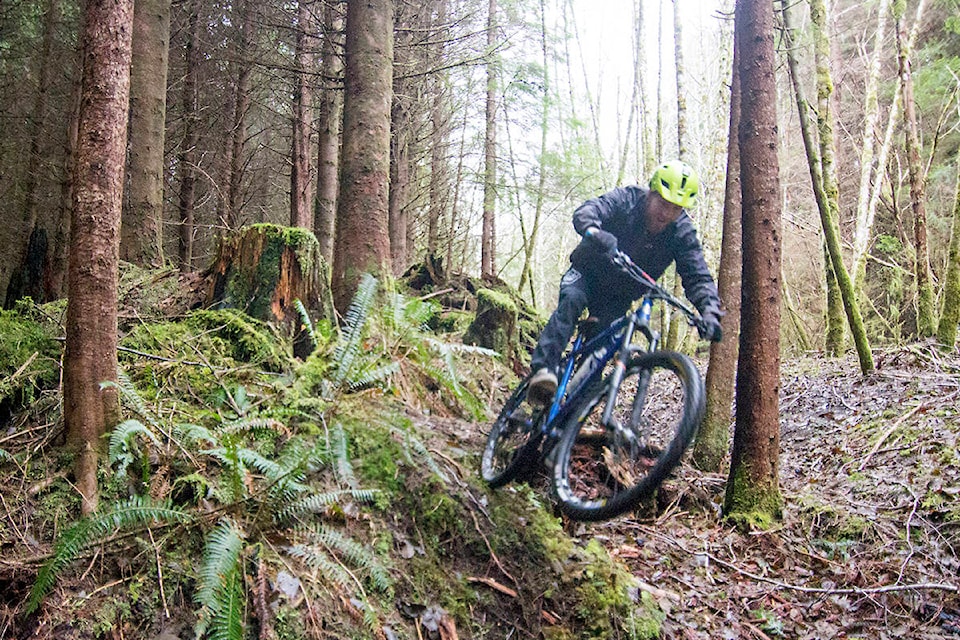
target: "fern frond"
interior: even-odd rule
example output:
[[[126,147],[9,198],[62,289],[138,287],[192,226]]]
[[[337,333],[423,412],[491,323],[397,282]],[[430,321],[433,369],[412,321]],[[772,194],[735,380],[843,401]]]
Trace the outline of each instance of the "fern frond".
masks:
[[[63,569],[78,556],[83,549],[90,545],[102,541],[117,529],[130,529],[147,525],[153,522],[185,522],[190,518],[189,514],[172,506],[170,502],[155,503],[148,497],[134,496],[123,502],[118,503],[103,512],[81,519],[61,534],[55,545],[53,554],[41,568],[26,605],[26,612],[32,614],[55,583]]]
[[[319,570],[325,578],[345,589],[352,592],[356,585],[346,570],[328,554],[325,550],[314,545],[298,544],[286,548],[288,555],[301,560],[308,566]]]
[[[244,628],[246,597],[243,582],[243,576],[238,563],[229,570],[228,575],[224,577],[222,586],[216,591],[217,607],[212,612],[209,634],[210,640],[244,640]]]
[[[221,603],[218,597],[218,591],[223,591],[230,575],[239,573],[239,561],[243,543],[243,535],[238,526],[231,519],[224,518],[207,537],[202,562],[198,575],[198,588],[194,594],[194,602],[214,613],[220,610]]]
[[[363,336],[371,308],[374,301],[378,285],[378,280],[369,274],[364,274],[347,312],[342,336],[333,354],[334,378],[334,383],[339,386],[348,376],[361,349]]]
[[[446,474],[437,464],[432,455],[421,440],[411,433],[403,431],[391,426],[391,431],[404,439],[408,446],[404,449],[409,453],[409,449],[413,449],[428,467],[439,479],[445,483],[449,483],[449,479]],[[413,467],[419,466],[415,460],[410,459],[409,461]]]
[[[321,525],[314,530],[314,534],[318,540],[355,566],[364,569],[370,576],[371,582],[376,589],[385,593],[392,585],[392,580],[389,574],[379,561],[372,550],[340,532]]]
[[[277,433],[286,433],[289,429],[281,422],[272,418],[252,417],[224,422],[218,431],[222,434],[237,434],[248,433],[254,435],[273,435]]]
[[[388,364],[380,366],[374,366],[374,363],[368,363],[350,375],[349,379],[344,381],[352,392],[354,391],[380,385],[387,380],[401,368],[399,362],[392,362]]]
[[[121,401],[127,408],[140,416],[152,429],[159,430],[160,424],[155,414],[147,405],[143,398],[136,389],[129,377],[124,371],[118,369],[118,380],[116,384],[109,381],[101,383],[101,387],[106,387],[113,386],[117,388],[120,394]]]
[[[348,452],[346,434],[341,425],[338,424],[333,427],[331,435],[332,441],[332,449],[336,465],[336,473],[342,483],[350,487],[355,488],[358,484]]]
[[[116,426],[110,435],[109,444],[109,461],[111,465],[117,464],[117,475],[121,478],[125,476],[128,466],[134,462],[134,458],[139,452],[136,446],[135,437],[140,435],[153,442],[155,446],[160,447],[160,442],[153,432],[140,421],[133,419],[129,419]]]
[[[289,504],[277,511],[275,518],[278,521],[285,521],[303,515],[323,512],[332,505],[339,504],[345,499],[351,499],[361,502],[370,503],[375,501],[377,496],[380,492],[376,490],[366,490],[351,489],[312,494]]]
[[[300,318],[303,327],[310,339],[313,350],[318,346],[318,339],[311,319],[307,310],[300,299],[298,298],[294,300],[295,308]]]
[[[204,443],[211,446],[215,446],[219,444],[219,439],[208,429],[200,425],[188,424],[178,424],[173,427],[173,437],[180,440],[185,447],[189,449],[198,449],[200,444]]]

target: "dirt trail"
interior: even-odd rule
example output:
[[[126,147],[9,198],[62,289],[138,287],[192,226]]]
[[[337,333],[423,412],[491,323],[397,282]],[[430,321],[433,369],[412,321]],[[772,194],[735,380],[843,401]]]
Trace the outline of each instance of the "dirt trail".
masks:
[[[726,477],[685,469],[667,485],[656,514],[624,518],[593,525],[566,522],[566,529],[584,543],[596,537],[628,565],[668,614],[663,636],[668,639],[769,638],[960,638],[960,604],[957,547],[960,542],[960,473],[958,396],[960,392],[960,354],[942,355],[932,347],[922,346],[877,354],[878,372],[863,378],[853,357],[833,360],[813,358],[785,361],[782,374],[780,479],[785,504],[784,519],[777,530],[744,534],[725,524],[718,515]],[[479,448],[484,434],[472,434]]]

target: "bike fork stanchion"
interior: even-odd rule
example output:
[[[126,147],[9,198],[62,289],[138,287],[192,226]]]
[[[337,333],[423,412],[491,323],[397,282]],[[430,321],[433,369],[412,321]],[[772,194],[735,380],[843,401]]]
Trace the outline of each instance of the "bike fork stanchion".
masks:
[[[606,428],[611,428],[611,420],[616,398],[626,370],[626,365],[631,355],[630,345],[636,324],[636,318],[632,315],[626,326],[620,348],[615,358],[614,369],[609,378],[609,386],[606,403],[603,411],[601,424]]]

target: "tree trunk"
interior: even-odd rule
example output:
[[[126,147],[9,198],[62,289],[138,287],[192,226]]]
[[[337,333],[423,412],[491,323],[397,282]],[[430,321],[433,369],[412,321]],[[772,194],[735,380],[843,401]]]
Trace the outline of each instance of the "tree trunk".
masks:
[[[736,8],[735,29],[739,52],[741,112],[738,136],[741,165],[743,249],[742,318],[736,388],[736,421],[731,464],[724,505],[727,516],[752,526],[765,527],[781,516],[782,500],[778,485],[779,415],[781,212],[777,128],[773,6],[762,0],[739,0]]]
[[[252,0],[240,0],[233,6],[234,14],[240,26],[240,40],[237,46],[235,68],[235,80],[233,88],[232,109],[229,120],[227,176],[226,181],[227,193],[223,223],[229,229],[236,229],[240,223],[240,211],[242,203],[242,189],[247,128],[247,115],[251,104],[250,87],[252,70],[251,49],[254,28]]]
[[[99,454],[103,447],[103,434],[115,425],[119,417],[118,396],[115,387],[101,388],[102,381],[117,381],[117,294],[120,227],[129,94],[133,0],[87,0],[82,35],[83,64],[82,98],[73,181],[75,185],[68,276],[68,298],[63,380],[63,407],[68,446],[76,451],[75,476],[84,515],[95,511],[98,501],[97,474]]]
[[[860,159],[860,176],[854,236],[853,273],[855,288],[859,290],[865,274],[865,257],[867,252],[872,224],[872,220],[869,214],[870,187],[872,179],[880,109],[878,96],[883,47],[890,4],[890,0],[879,0],[877,7],[877,24],[874,39],[874,45],[864,89],[864,118]],[[883,168],[878,167],[878,176]]]
[[[683,17],[680,7],[680,0],[673,0],[674,10],[674,42],[677,90],[677,124],[678,158],[687,162],[689,154],[686,145],[687,134],[686,129],[686,89],[684,79],[685,70],[683,61],[682,42],[682,27]]]
[[[937,332],[938,342],[951,350],[956,342],[958,323],[960,323],[960,161],[958,161],[957,189],[955,199],[947,264],[947,269],[944,288],[944,301]]]
[[[742,259],[741,194],[739,145],[737,141],[741,103],[738,64],[738,45],[734,42],[733,65],[730,106],[729,133],[721,251],[718,278],[719,294],[726,314],[721,320],[724,339],[711,345],[709,362],[705,381],[707,398],[706,411],[693,451],[693,462],[699,469],[712,472],[720,472],[729,450],[729,430],[731,422],[739,342]]]
[[[833,203],[825,190],[823,167],[811,129],[807,102],[803,95],[799,80],[796,57],[792,44],[792,27],[791,12],[784,1],[783,12],[785,28],[784,33],[791,78],[793,83],[800,123],[813,189],[820,214],[822,228],[833,272],[840,290],[847,319],[857,351],[862,373],[866,374],[874,370],[873,357],[851,280],[842,260],[840,241],[835,212],[837,208],[835,187],[833,193]],[[820,146],[826,144],[832,150],[832,142],[827,141]],[[830,135],[825,130],[822,135]]]
[[[47,108],[50,79],[49,71],[53,66],[51,52],[55,37],[59,10],[56,0],[47,0],[43,22],[43,33],[36,93],[34,97],[33,110],[28,125],[28,132],[30,147],[27,159],[27,169],[25,177],[23,206],[24,218],[23,230],[26,238],[19,263],[14,268],[7,286],[4,307],[9,309],[22,297],[29,296],[36,302],[44,302],[53,298],[54,293],[49,286],[50,257],[46,231],[38,226],[38,193],[42,162],[41,144],[44,133],[44,118]]]
[[[291,175],[290,220],[291,226],[312,230],[314,226],[313,221],[313,182],[311,162],[312,154],[311,145],[313,106],[313,96],[308,73],[312,73],[314,64],[314,46],[313,3],[309,0],[301,0],[298,4],[298,15],[296,32],[294,93],[293,100],[293,130],[291,150]]]
[[[547,174],[546,158],[548,135],[550,92],[548,69],[548,57],[545,1],[541,0],[540,5],[541,49],[543,64],[543,81],[541,107],[539,167],[539,178],[533,222],[529,238],[525,238],[524,247],[524,262],[517,290],[522,296],[523,289],[532,280],[532,269],[533,253],[536,248],[543,209]],[[535,304],[535,297],[531,294],[531,303]]]
[[[407,241],[408,219],[405,207],[407,202],[410,185],[410,132],[412,125],[405,97],[398,97],[396,87],[391,112],[391,126],[393,133],[390,138],[389,222],[388,223],[392,272],[395,276],[402,274],[408,263],[408,245]]]
[[[339,160],[341,111],[342,104],[341,93],[335,86],[342,80],[342,63],[336,44],[342,25],[342,19],[332,3],[324,3],[324,21],[321,71],[324,79],[324,87],[320,100],[318,118],[318,139],[317,182],[315,216],[315,231],[320,247],[320,252],[328,262],[332,262],[337,203]]]
[[[334,303],[340,312],[346,311],[362,275],[366,272],[390,272],[389,208],[388,197],[390,142],[390,118],[392,95],[393,25],[393,0],[371,0],[367,2],[351,2],[347,4],[345,91],[341,182],[338,201],[332,283]]]
[[[485,115],[486,123],[484,142],[485,162],[483,213],[481,249],[481,276],[491,278],[496,277],[496,228],[495,224],[497,179],[496,130],[497,88],[497,75],[498,71],[497,56],[494,50],[497,40],[497,0],[488,0],[487,49],[490,59],[487,65],[487,81]]]
[[[911,51],[905,46],[903,19],[897,15],[897,35],[899,71],[902,90],[905,124],[912,211],[914,216],[915,274],[917,293],[917,333],[920,338],[932,337],[935,333],[934,300],[927,239],[927,223],[925,205],[925,175],[920,159],[920,145],[914,95],[910,58]]]
[[[839,229],[839,190],[835,162],[835,147],[833,105],[834,88],[830,66],[829,21],[825,0],[809,0],[815,53],[817,97],[816,117],[819,142],[822,187],[827,203],[831,228]],[[830,252],[830,241],[825,241],[825,262],[827,298],[827,310],[826,353],[838,356],[843,355],[845,338],[843,295]]]
[[[446,157],[448,152],[449,132],[449,110],[447,106],[446,73],[434,72],[430,80],[432,97],[431,112],[431,141],[427,246],[428,257],[437,257],[440,249],[440,228],[448,203],[445,195],[448,191],[447,184],[449,180]],[[432,46],[431,57],[438,62],[443,60],[445,48],[447,13],[448,0],[439,0],[431,36],[436,43]]]
[[[184,133],[178,160],[178,170],[180,175],[179,212],[179,230],[178,255],[181,272],[186,273],[192,270],[194,226],[195,192],[197,165],[197,147],[199,140],[199,122],[197,84],[197,79],[200,55],[199,26],[199,17],[200,5],[199,0],[192,0],[186,3],[188,14],[188,31],[184,53],[185,63],[182,98]]]
[[[163,222],[164,148],[171,0],[136,0],[134,9],[132,66],[130,72],[129,191],[121,227],[121,258],[139,265],[158,267],[163,264]]]

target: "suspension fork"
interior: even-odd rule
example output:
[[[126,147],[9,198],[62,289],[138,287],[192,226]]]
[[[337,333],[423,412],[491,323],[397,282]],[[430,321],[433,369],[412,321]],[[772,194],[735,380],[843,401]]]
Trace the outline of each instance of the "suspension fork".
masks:
[[[616,397],[623,381],[627,363],[631,355],[630,345],[637,322],[637,314],[632,314],[626,325],[621,344],[614,360],[614,368],[609,378],[610,383],[601,423],[606,429],[618,427],[611,424],[612,413]]]

